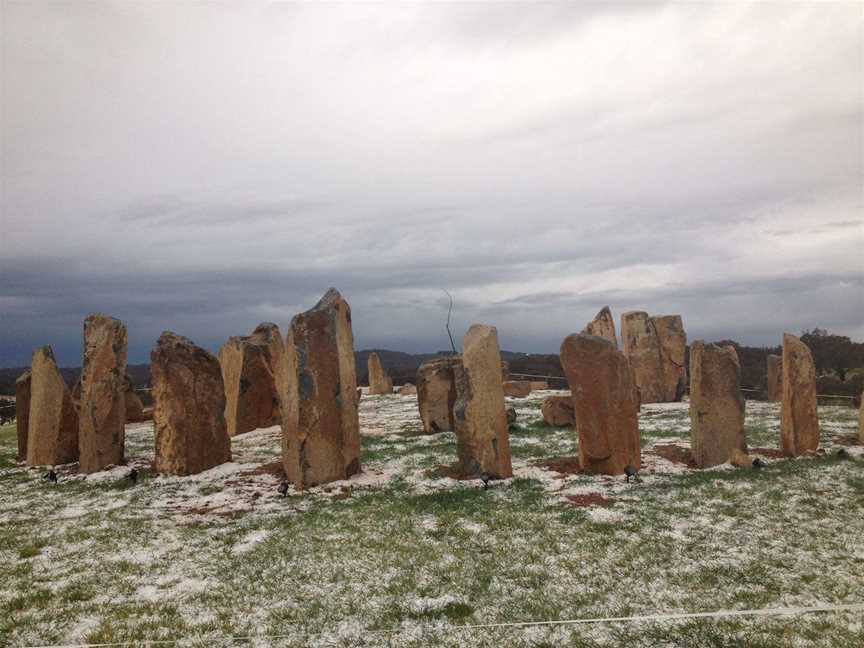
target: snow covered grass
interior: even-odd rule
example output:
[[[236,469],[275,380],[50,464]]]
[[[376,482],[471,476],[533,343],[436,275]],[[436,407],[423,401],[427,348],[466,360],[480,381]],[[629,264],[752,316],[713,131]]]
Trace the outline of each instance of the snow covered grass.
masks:
[[[451,433],[422,436],[414,396],[362,397],[363,473],[347,481],[281,496],[278,492],[279,429],[267,427],[233,439],[234,462],[186,479],[151,474],[152,424],[127,426],[127,455],[141,475],[135,485],[127,477],[129,465],[84,478],[63,466],[57,486],[42,480],[40,472],[16,465],[14,427],[0,428],[0,646],[183,638],[182,645],[203,645],[223,636],[280,636],[255,643],[284,646],[739,646],[864,646],[864,617],[851,611],[807,616],[489,629],[459,628],[468,624],[864,602],[864,448],[848,445],[846,457],[837,456],[837,438],[854,434],[857,412],[840,407],[821,407],[824,455],[791,461],[767,457],[767,468],[694,471],[655,453],[656,445],[690,446],[687,404],[646,405],[642,410],[643,482],[555,472],[545,464],[577,454],[573,430],[546,427],[538,418],[542,392],[510,401],[519,415],[511,434],[516,478],[489,485],[443,477],[437,468],[455,461],[455,439]],[[747,427],[751,447],[777,448],[779,407],[748,401]]]

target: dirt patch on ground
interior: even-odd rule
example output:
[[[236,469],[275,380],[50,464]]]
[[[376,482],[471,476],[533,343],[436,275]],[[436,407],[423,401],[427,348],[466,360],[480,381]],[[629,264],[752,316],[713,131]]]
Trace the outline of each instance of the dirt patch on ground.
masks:
[[[561,474],[579,474],[582,472],[578,457],[558,457],[552,459],[539,462],[536,465]]]
[[[843,435],[837,435],[832,437],[832,441],[836,444],[844,446],[855,446],[862,445],[860,441],[857,436]]]
[[[759,455],[770,458],[784,458],[785,456],[780,449],[774,448],[755,447],[748,450],[751,455]]]
[[[661,445],[655,445],[648,451],[652,451],[657,455],[673,463],[684,465],[691,468],[697,468],[696,464],[692,456],[690,449],[673,444],[663,444]]]
[[[605,497],[599,493],[585,493],[587,494],[573,495],[566,495],[565,498],[572,504],[579,507],[600,506],[608,507],[614,505],[614,500]]]

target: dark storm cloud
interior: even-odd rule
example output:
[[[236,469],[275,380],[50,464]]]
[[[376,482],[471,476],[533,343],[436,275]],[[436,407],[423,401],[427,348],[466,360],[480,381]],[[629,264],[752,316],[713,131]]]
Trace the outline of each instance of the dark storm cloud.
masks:
[[[179,3],[3,3],[2,232],[0,251],[0,364],[26,364],[33,346],[53,342],[62,364],[78,363],[81,321],[89,311],[106,311],[128,322],[131,360],[142,361],[159,332],[168,327],[212,348],[268,319],[285,327],[295,313],[310,307],[331,284],[352,303],[357,346],[423,350],[445,348],[446,288],[456,298],[454,329],[463,330],[474,320],[497,324],[505,348],[554,352],[563,336],[580,328],[601,307],[682,313],[690,336],[774,345],[781,332],[819,326],[860,338],[864,336],[862,180],[862,16],[856,5],[499,3],[491,4],[209,4]]]

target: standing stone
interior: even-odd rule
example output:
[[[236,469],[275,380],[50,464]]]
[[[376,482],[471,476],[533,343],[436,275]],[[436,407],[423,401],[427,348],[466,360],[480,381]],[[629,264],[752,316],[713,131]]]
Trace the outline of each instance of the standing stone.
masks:
[[[367,363],[368,371],[368,379],[371,395],[389,395],[393,393],[393,387],[392,380],[384,369],[377,354],[373,351],[368,357]]]
[[[110,465],[124,464],[125,429],[126,417],[125,402],[127,339],[126,327],[117,319],[101,314],[89,314],[84,321],[84,349],[81,379],[81,398],[79,408],[79,472],[92,473],[102,470]]]
[[[16,379],[15,390],[16,399],[15,403],[15,407],[17,435],[17,460],[21,462],[26,461],[27,457],[27,445],[29,418],[29,413],[31,398],[31,371],[27,370]]]
[[[142,400],[138,396],[135,391],[134,383],[130,375],[126,374],[124,380],[124,392],[126,419],[126,423],[141,422],[146,420],[144,413],[144,408]]]
[[[573,400],[571,395],[553,395],[545,398],[542,403],[541,408],[541,413],[545,423],[553,427],[566,427],[575,425],[575,413],[573,405]]]
[[[454,410],[460,473],[465,476],[476,475],[484,472],[496,478],[507,478],[512,476],[512,471],[507,420],[501,374],[501,361],[496,327],[475,324],[471,326],[463,339],[462,364],[456,366],[454,371],[457,395]]]
[[[638,426],[639,403],[633,372],[627,357],[604,338],[582,334],[572,334],[563,341],[560,353],[561,361],[571,389],[579,440],[580,466],[587,472],[614,475],[622,474],[627,465],[638,471],[641,464],[640,436]]]
[[[778,355],[767,355],[767,397],[769,402],[781,402],[783,390],[782,387],[782,356]]]
[[[503,383],[503,392],[506,397],[523,398],[529,396],[532,390],[531,383],[527,381],[508,381]]]
[[[286,347],[297,356],[294,372],[299,400],[297,423],[283,426],[283,464],[288,479],[300,488],[347,478],[361,472],[359,423],[356,402],[356,377],[350,307],[337,290],[331,287],[314,308],[293,317]]]
[[[417,388],[411,383],[405,383],[400,387],[399,392],[400,395],[417,395]]]
[[[745,402],[740,389],[741,368],[735,348],[731,346],[721,347],[698,340],[690,346],[690,393],[691,449],[693,458],[698,467],[705,468],[722,464],[730,460],[736,450],[746,454],[747,446],[744,427]]]
[[[622,314],[621,332],[624,352],[630,362],[642,403],[681,401],[686,385],[686,369],[684,365],[684,357],[686,346],[686,336],[680,315],[653,317],[642,311],[635,311]]]
[[[77,461],[79,456],[78,439],[78,418],[72,401],[71,394],[58,369],[50,345],[35,349],[31,362],[31,395],[28,422],[27,447],[27,464],[32,466],[65,464]]]
[[[508,362],[502,360],[501,362],[502,382],[506,382],[510,380],[510,367]]]
[[[861,401],[859,407],[859,432],[858,430],[859,442],[864,446],[864,391],[862,391],[861,397]]]
[[[604,306],[595,317],[585,328],[581,333],[601,337],[608,340],[616,350],[618,347],[618,342],[615,327],[614,320],[609,306]]]
[[[276,343],[282,349],[281,333],[275,324],[263,323],[249,336],[233,336],[220,348],[219,357],[226,397],[225,417],[229,437],[272,425],[279,417],[279,399],[275,382],[274,363],[279,361],[278,352],[273,350]]]
[[[152,392],[155,403],[153,415],[155,435],[155,456],[154,467],[156,472],[183,475],[195,474],[231,460],[231,444],[224,417],[225,395],[221,369],[217,358],[184,337],[165,330],[160,337],[150,354]]]
[[[785,333],[783,339],[782,369],[783,387],[781,418],[781,449],[786,456],[797,456],[809,452],[815,452],[819,445],[819,427],[817,413],[817,407],[815,366],[809,348],[797,337],[791,334]]]
[[[432,434],[444,431],[452,431],[456,430],[453,414],[456,397],[455,371],[462,361],[459,355],[435,359],[425,362],[418,368],[416,380],[419,412],[425,434]]]

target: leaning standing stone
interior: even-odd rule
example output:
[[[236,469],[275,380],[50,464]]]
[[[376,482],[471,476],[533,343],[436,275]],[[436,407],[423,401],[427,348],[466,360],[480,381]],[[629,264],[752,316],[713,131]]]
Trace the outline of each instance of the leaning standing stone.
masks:
[[[70,392],[58,369],[50,345],[35,349],[31,362],[31,395],[28,424],[27,445],[27,464],[32,466],[65,464],[77,461],[79,456],[78,439],[78,419]]]
[[[79,430],[80,472],[91,473],[99,471],[110,465],[121,465],[124,461],[125,429],[126,418],[125,403],[127,336],[126,327],[117,319],[101,314],[91,314],[86,317],[84,323],[84,349],[81,380],[81,397],[79,409]]]
[[[462,365],[455,368],[457,398],[454,408],[460,473],[465,476],[477,475],[485,472],[494,478],[507,478],[512,476],[512,470],[503,386],[501,379],[501,361],[496,327],[475,324],[471,326],[463,339]]]
[[[734,451],[748,452],[744,428],[745,401],[740,390],[741,371],[737,354],[733,346],[721,347],[698,340],[690,346],[690,393],[691,449],[694,460],[699,467],[704,468],[723,464],[730,460]]]
[[[368,357],[367,363],[368,373],[368,379],[371,395],[389,395],[393,393],[393,384],[391,379],[383,367],[377,353],[373,352]]]
[[[224,416],[225,395],[220,366],[216,357],[184,337],[167,331],[162,334],[151,352],[151,374],[152,392],[155,402],[153,415],[155,435],[155,468],[156,472],[183,475],[195,474],[231,460],[231,447]]]
[[[560,353],[561,361],[571,389],[579,440],[580,466],[587,472],[614,475],[624,474],[625,465],[637,470],[641,467],[641,455],[638,419],[639,402],[634,377],[627,357],[604,338],[582,334],[572,334],[563,341]]]
[[[419,412],[425,434],[433,434],[444,431],[455,431],[455,424],[453,416],[453,409],[456,399],[455,370],[463,362],[458,355],[436,359],[425,362],[418,368],[416,382]]]
[[[582,332],[585,334],[597,336],[606,339],[617,349],[618,344],[614,321],[611,311],[609,306],[604,306],[595,317],[585,328]]]
[[[817,413],[817,407],[815,366],[809,348],[797,337],[786,332],[783,337],[783,351],[782,360],[783,392],[781,415],[781,449],[786,456],[798,456],[807,452],[815,452],[819,445],[819,427]]]
[[[15,407],[17,439],[17,460],[22,462],[27,460],[27,445],[29,418],[29,413],[31,397],[31,371],[27,370],[16,379],[15,392],[16,398]]]
[[[776,355],[767,355],[767,396],[769,402],[780,402],[782,399],[782,356]]]
[[[337,290],[332,287],[313,309],[293,317],[286,345],[296,356],[295,381],[299,402],[297,425],[283,426],[283,465],[288,479],[300,488],[347,478],[361,472],[359,423],[356,396],[356,375],[350,307]]]

